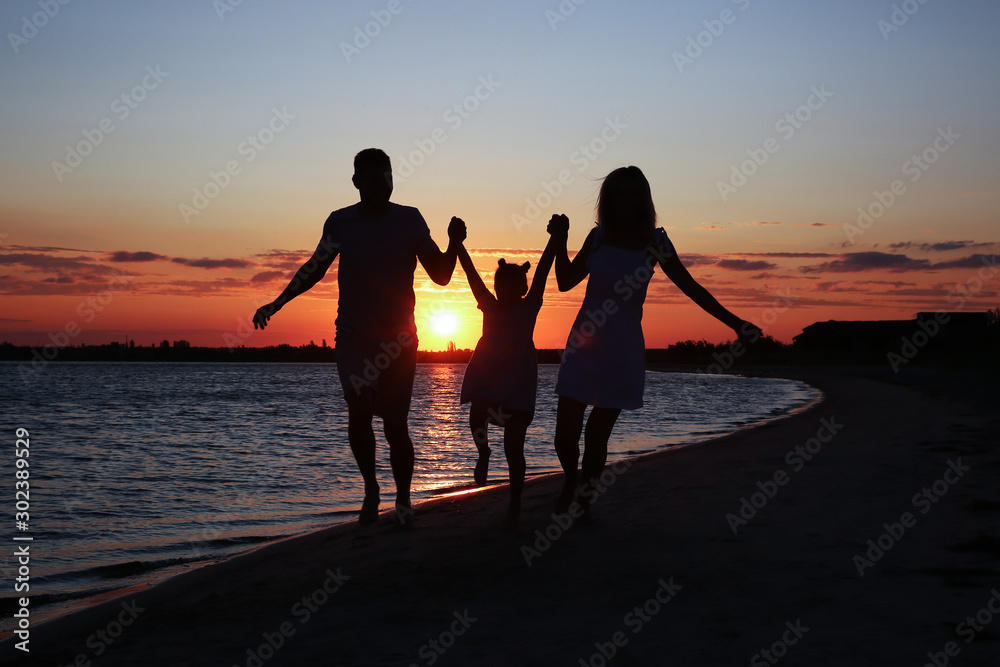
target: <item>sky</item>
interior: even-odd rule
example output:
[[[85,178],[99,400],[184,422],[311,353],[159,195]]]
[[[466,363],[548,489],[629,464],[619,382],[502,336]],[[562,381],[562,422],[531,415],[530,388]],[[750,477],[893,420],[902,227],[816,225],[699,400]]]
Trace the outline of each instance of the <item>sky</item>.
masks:
[[[371,145],[385,150],[394,162],[394,202],[418,207],[443,250],[451,216],[467,221],[467,246],[488,285],[498,258],[535,263],[546,242],[546,221],[557,212],[570,216],[570,248],[578,248],[592,226],[600,179],[618,166],[638,165],[650,181],[658,216],[687,268],[726,307],[786,343],[813,321],[911,318],[920,312],[997,308],[1000,192],[1000,5],[990,0],[617,2],[590,0],[515,2],[185,0],[172,2],[9,0],[0,5],[2,99],[0,146],[0,341],[36,346],[133,340],[143,346],[174,339],[210,346],[334,343],[336,264],[322,283],[284,308],[262,333],[248,325],[254,309],[274,299],[315,248],[328,213],[358,201],[350,180],[354,153]],[[416,269],[417,318],[421,348],[474,347],[482,320],[460,267],[449,286],[437,286]],[[733,332],[699,309],[659,272],[650,286],[643,323],[647,347],[663,347],[680,340],[726,341]],[[559,293],[551,276],[534,338],[537,348],[562,348],[585,288]]]

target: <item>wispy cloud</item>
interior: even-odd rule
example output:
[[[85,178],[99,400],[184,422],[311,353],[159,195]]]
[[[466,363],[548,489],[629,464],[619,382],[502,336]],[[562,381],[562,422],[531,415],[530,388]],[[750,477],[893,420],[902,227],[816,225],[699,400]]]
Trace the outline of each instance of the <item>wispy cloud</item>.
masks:
[[[996,266],[997,260],[995,255],[976,254],[954,260],[936,263],[931,267],[935,269],[978,268],[984,266]]]
[[[859,281],[855,281],[855,284],[864,285],[887,285],[899,288],[900,287],[913,286],[915,283],[904,281],[895,281],[873,280],[863,280]]]
[[[996,242],[977,242],[970,240],[962,240],[960,241],[944,241],[933,243],[918,243],[910,241],[889,244],[888,247],[894,250],[902,250],[917,249],[926,252],[945,252],[949,251],[973,248],[1000,247],[1000,243]]]
[[[777,264],[761,260],[731,259],[721,259],[714,265],[718,267],[729,270],[742,271],[761,271],[776,268]]]
[[[167,256],[147,251],[130,252],[128,251],[115,251],[107,254],[107,260],[113,262],[119,263],[128,262],[142,262],[161,261],[169,259]]]
[[[208,269],[227,268],[246,268],[255,266],[255,263],[248,260],[235,258],[213,259],[209,258],[193,259],[175,257],[169,261],[188,266]]]
[[[29,270],[50,272],[62,270],[67,271],[92,271],[96,266],[92,258],[80,255],[73,257],[63,257],[40,253],[22,253],[14,253],[0,254],[0,265],[21,266]]]
[[[738,253],[742,256],[747,257],[761,257],[784,258],[823,258],[836,256],[836,255],[828,253],[794,252],[762,252],[760,253]]]
[[[46,246],[31,246],[12,244],[6,247],[15,251],[26,252],[92,252],[84,249]]]
[[[838,256],[835,260],[814,265],[800,266],[800,270],[805,273],[815,273],[828,272],[835,273],[858,272],[873,270],[885,270],[891,272],[916,271],[933,271],[964,268],[977,268],[985,265],[994,266],[997,258],[993,255],[975,254],[949,261],[933,263],[929,260],[912,258],[904,254],[886,253],[875,251],[847,253]]]
[[[286,273],[282,271],[266,271],[255,274],[249,281],[254,284],[272,282],[286,276]]]
[[[682,262],[686,266],[707,266],[716,264],[718,261],[718,257],[714,256],[696,253],[685,254],[681,253],[679,256]]]
[[[814,265],[801,266],[800,270],[805,273],[812,273],[829,272],[834,273],[855,272],[873,270],[885,270],[896,272],[915,270],[925,270],[931,267],[930,260],[914,259],[902,254],[894,254],[875,251],[848,253],[840,255],[838,259]]]
[[[264,252],[255,254],[254,257],[264,260],[269,260],[290,261],[297,262],[301,264],[311,256],[312,251],[304,250],[295,250],[274,249]]]

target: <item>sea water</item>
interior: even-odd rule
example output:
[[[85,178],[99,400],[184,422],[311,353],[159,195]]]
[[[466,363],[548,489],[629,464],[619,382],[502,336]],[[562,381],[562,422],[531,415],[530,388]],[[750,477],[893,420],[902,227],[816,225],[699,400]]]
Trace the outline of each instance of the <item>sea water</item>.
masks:
[[[15,429],[27,429],[30,441],[30,516],[25,531],[15,530],[13,493],[8,495],[8,535],[31,536],[30,595],[34,622],[115,590],[143,583],[281,537],[355,519],[364,489],[348,445],[346,407],[334,364],[79,362],[50,363],[29,382],[22,381],[15,362],[1,362],[0,377],[6,454],[0,462],[5,487],[13,489]],[[802,383],[780,379],[719,375],[646,372],[645,407],[622,413],[609,444],[610,460],[659,448],[696,443],[750,424],[784,415],[812,400],[816,391]],[[415,501],[445,489],[470,484],[477,454],[468,428],[468,405],[459,405],[464,364],[419,364],[417,370],[409,423],[417,457],[413,487]],[[536,415],[528,431],[525,450],[528,475],[560,469],[553,447],[556,399],[553,392],[558,365],[540,365]],[[391,508],[394,491],[387,449],[377,418],[378,470],[384,509]],[[507,480],[500,429],[491,429],[491,483]],[[9,634],[16,594],[10,585],[0,595],[0,636]],[[19,566],[10,547],[0,559],[0,577],[13,582]]]

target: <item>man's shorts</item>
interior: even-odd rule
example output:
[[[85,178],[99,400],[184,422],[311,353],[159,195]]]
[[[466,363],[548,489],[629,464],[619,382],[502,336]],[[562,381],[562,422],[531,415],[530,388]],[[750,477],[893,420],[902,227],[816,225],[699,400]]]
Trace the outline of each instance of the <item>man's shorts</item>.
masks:
[[[395,338],[385,339],[372,338],[366,339],[354,335],[344,336],[338,335],[336,342],[337,367],[345,398],[349,402],[366,387],[373,390],[374,414],[390,421],[402,421],[407,418],[410,406],[416,365],[417,339],[415,334],[403,330]]]

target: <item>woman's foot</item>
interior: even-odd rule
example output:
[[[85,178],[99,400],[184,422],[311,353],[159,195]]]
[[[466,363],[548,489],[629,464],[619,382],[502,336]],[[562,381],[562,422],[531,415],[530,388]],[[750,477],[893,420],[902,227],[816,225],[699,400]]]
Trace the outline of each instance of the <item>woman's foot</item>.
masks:
[[[479,450],[479,457],[475,466],[474,473],[474,479],[477,486],[482,486],[486,485],[489,462],[489,458],[491,451],[489,447],[485,447]]]

